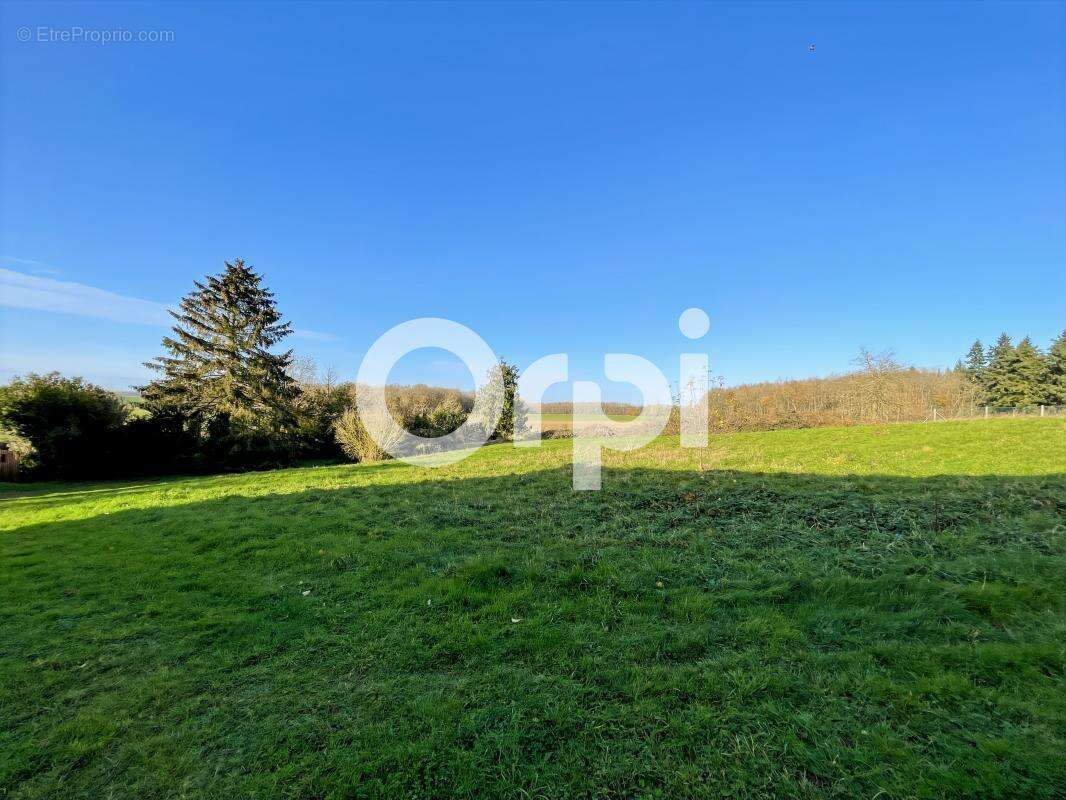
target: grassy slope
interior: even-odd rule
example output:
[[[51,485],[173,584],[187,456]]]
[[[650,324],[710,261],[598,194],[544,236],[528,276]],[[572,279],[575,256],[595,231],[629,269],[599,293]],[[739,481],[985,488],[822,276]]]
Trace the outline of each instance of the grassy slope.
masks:
[[[693,454],[661,441],[648,450],[607,456],[602,493],[571,492],[567,442],[550,442],[538,451],[488,447],[461,464],[432,471],[391,463],[123,484],[41,485],[0,493],[0,797],[189,796],[695,796],[1063,796],[1066,740],[1066,422],[1020,420],[758,433],[716,438],[700,474]]]

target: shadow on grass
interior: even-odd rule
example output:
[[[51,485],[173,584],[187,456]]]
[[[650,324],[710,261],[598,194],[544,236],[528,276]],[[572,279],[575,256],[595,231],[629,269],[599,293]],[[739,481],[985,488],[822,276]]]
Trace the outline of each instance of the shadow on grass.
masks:
[[[0,788],[13,796],[232,794],[411,796],[753,796],[1055,796],[1064,784],[1066,603],[1066,476],[919,478],[605,469],[603,492],[572,493],[569,468],[515,475],[299,491],[127,510],[18,528],[0,536]],[[25,504],[57,502],[59,496],[24,497]],[[151,492],[153,483],[117,489]]]

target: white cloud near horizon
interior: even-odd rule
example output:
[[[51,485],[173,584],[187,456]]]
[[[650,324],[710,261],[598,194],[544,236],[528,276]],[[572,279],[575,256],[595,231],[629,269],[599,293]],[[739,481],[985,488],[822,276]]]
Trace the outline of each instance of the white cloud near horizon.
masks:
[[[48,277],[29,275],[0,267],[0,306],[93,317],[113,321],[155,326],[168,326],[171,319],[164,304],[126,296],[78,283],[58,280]]]
[[[122,295],[76,282],[62,281],[47,277],[31,275],[0,267],[0,306],[91,317],[117,322],[169,328],[173,322],[166,305],[152,301]],[[293,329],[293,335],[298,338],[316,341],[336,341],[340,338],[330,333],[304,329]]]

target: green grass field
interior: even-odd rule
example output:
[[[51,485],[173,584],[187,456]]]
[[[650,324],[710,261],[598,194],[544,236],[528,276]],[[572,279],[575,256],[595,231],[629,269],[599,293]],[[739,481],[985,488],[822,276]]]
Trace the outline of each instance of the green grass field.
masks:
[[[699,472],[697,455],[665,439],[639,452],[606,455],[603,492],[571,492],[568,441],[547,442],[539,451],[492,445],[457,465],[431,470],[393,462],[140,482],[13,486],[0,493],[0,798],[294,797],[879,797],[1066,797],[1066,421],[1033,419],[772,432],[715,437]]]

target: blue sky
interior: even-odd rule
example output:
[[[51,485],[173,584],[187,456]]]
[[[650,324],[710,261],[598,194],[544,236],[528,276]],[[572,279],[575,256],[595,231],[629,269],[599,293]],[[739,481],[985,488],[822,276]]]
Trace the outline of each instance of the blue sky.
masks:
[[[59,368],[120,389],[146,377],[139,363],[159,353],[162,311],[227,259],[242,257],[262,271],[300,335],[289,344],[351,378],[370,342],[394,324],[419,316],[443,316],[471,326],[500,354],[522,366],[547,353],[570,352],[573,378],[600,379],[604,351],[643,354],[675,375],[677,353],[694,347],[678,333],[676,317],[689,306],[705,308],[713,324],[703,345],[728,384],[846,370],[859,347],[893,348],[905,362],[950,366],[975,337],[1030,334],[1043,344],[1066,326],[1066,7],[1061,4],[341,4],[174,4],[3,4],[0,37],[0,376]],[[404,361],[394,379],[468,384],[455,360],[430,352]],[[83,30],[173,31],[169,43],[47,41],[79,26]],[[625,386],[609,385],[606,396],[629,400]]]

